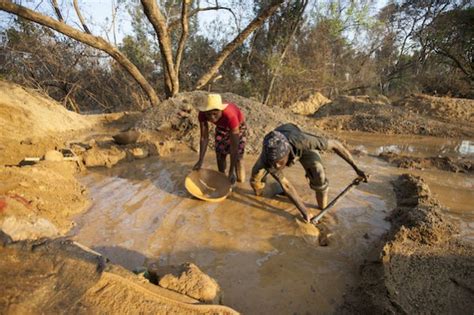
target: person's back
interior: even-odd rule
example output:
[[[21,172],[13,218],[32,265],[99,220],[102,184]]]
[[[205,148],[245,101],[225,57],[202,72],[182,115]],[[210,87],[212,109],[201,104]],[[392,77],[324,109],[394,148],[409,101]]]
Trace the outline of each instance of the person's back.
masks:
[[[291,166],[298,160],[305,170],[310,186],[316,193],[316,199],[321,210],[327,206],[328,190],[329,184],[319,151],[332,150],[352,166],[356,173],[366,181],[368,176],[356,166],[349,152],[339,141],[332,139],[328,139],[322,136],[317,136],[303,131],[294,124],[285,124],[276,128],[265,136],[263,143],[262,153],[253,168],[250,183],[256,195],[260,195],[264,188],[267,174],[270,174],[279,182],[287,196],[293,201],[308,223],[311,217],[308,213],[306,207],[293,186],[284,176],[283,169],[287,166]]]

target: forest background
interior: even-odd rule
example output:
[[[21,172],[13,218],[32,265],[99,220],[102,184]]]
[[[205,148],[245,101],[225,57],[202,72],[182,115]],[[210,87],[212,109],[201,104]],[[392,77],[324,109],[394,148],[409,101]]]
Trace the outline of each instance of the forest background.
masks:
[[[141,110],[151,106],[158,106],[162,100],[183,92],[198,89],[219,92],[230,92],[254,99],[271,106],[287,107],[318,92],[330,98],[340,95],[381,94],[395,99],[410,93],[418,93],[473,98],[474,66],[474,9],[469,0],[445,1],[441,0],[361,1],[340,0],[334,1],[234,0],[194,1],[110,0],[110,19],[99,21],[99,12],[93,12],[93,3],[78,0],[20,1],[0,0],[1,19],[0,26],[0,78],[41,90],[76,112],[111,112],[125,110]]]

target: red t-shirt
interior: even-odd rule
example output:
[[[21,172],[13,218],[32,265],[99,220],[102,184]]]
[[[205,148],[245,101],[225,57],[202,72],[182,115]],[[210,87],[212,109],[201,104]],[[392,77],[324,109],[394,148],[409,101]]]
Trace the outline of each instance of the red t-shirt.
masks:
[[[222,115],[220,119],[216,122],[216,126],[225,127],[225,128],[234,129],[240,126],[240,125],[244,120],[244,115],[236,105],[232,103],[226,103],[228,104],[224,110],[222,111]],[[199,112],[198,118],[199,122],[203,122],[207,121],[206,117],[204,112]]]

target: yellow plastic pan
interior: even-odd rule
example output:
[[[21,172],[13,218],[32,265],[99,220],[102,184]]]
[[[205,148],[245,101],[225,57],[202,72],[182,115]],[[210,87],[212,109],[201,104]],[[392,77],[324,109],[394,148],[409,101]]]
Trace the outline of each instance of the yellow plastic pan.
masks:
[[[191,172],[185,179],[185,187],[190,194],[199,199],[211,202],[220,202],[227,198],[232,189],[232,185],[226,175],[217,171],[208,169],[200,169],[200,170]]]

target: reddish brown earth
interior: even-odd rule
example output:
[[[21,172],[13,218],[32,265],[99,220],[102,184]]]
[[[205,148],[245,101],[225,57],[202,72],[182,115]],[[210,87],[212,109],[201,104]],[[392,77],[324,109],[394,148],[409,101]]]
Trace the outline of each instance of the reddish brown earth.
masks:
[[[82,116],[64,110],[61,105],[35,91],[28,90],[0,80],[0,122],[2,129],[0,136],[0,228],[16,240],[61,236],[71,228],[73,216],[86,210],[90,201],[86,190],[74,177],[86,167],[103,166],[112,167],[116,164],[155,155],[166,155],[184,145],[198,149],[198,134],[197,115],[194,106],[203,92],[183,93],[144,113],[119,113],[110,115]],[[392,228],[361,268],[359,289],[348,295],[342,310],[348,313],[465,313],[473,309],[474,247],[457,239],[457,229],[441,212],[441,207],[421,179],[406,175],[394,183],[399,204],[390,217]],[[174,312],[197,313],[234,313],[230,309],[218,306],[201,305],[194,299],[172,294],[148,283],[143,284],[132,274],[117,267],[105,265],[103,259],[63,240],[49,241],[25,241],[11,242],[3,232],[0,263],[1,287],[0,307],[1,313],[46,313],[64,309],[78,313],[135,313],[143,309],[156,313]],[[313,117],[297,116],[288,109],[266,107],[255,101],[225,92],[222,98],[236,103],[245,113],[249,127],[248,152],[258,153],[263,135],[281,123],[294,122],[310,132],[319,133],[335,129],[367,131],[385,134],[414,134],[444,137],[474,137],[472,100],[445,99],[416,95],[408,97],[392,105],[385,98],[343,97],[321,106]],[[433,167],[450,170],[471,171],[472,166],[441,158],[418,160],[391,156],[386,158],[402,166],[418,168]],[[43,161],[36,165],[19,167],[18,163],[25,157],[43,157],[47,151],[69,147],[79,156],[76,162],[53,162]],[[136,144],[117,145],[111,137],[118,132],[131,127],[137,127],[143,133]]]
[[[458,237],[458,229],[442,212],[442,206],[432,195],[428,187],[421,178],[406,174],[399,177],[394,183],[397,200],[397,205],[388,218],[392,224],[391,228],[360,269],[360,285],[353,289],[340,309],[341,313],[351,314],[358,313],[396,314],[435,313],[471,314],[474,304],[474,245],[467,243]]]

